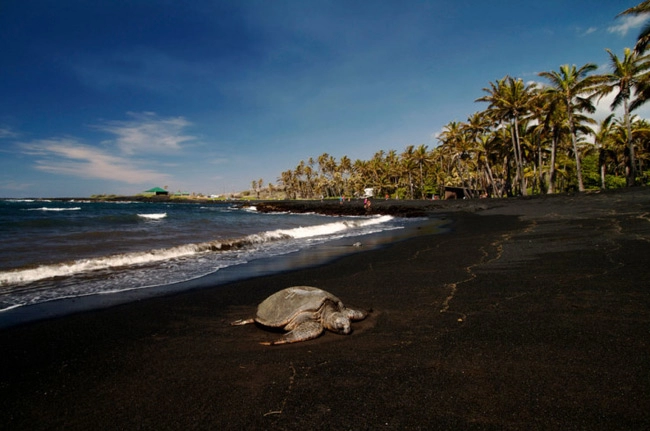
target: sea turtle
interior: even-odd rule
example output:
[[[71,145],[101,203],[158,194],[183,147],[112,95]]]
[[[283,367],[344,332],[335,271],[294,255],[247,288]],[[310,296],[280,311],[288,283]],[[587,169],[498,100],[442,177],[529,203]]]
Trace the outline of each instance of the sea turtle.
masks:
[[[322,334],[325,329],[342,334],[347,334],[351,333],[350,320],[363,320],[368,314],[364,311],[346,308],[340,299],[330,293],[315,287],[305,286],[296,286],[283,289],[265,299],[258,307],[256,317],[248,319],[242,319],[231,323],[231,325],[243,325],[256,322],[264,326],[283,329],[289,331],[276,341],[260,343],[266,345],[271,345],[291,343],[313,339]]]

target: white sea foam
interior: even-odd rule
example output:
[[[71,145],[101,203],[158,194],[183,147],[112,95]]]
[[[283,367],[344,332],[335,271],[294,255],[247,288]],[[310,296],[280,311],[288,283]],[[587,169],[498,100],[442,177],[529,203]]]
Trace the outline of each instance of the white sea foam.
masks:
[[[268,235],[275,235],[280,236],[285,235],[293,238],[300,239],[325,235],[330,235],[347,231],[351,229],[381,224],[389,221],[394,218],[391,216],[381,216],[368,219],[349,220],[307,227],[303,227],[290,229],[282,229],[274,231],[268,233]]]
[[[10,304],[12,305],[8,305],[2,308],[0,308],[0,312],[8,311],[9,310],[23,306],[23,304]]]
[[[121,254],[89,259],[83,259],[69,262],[46,265],[28,269],[0,272],[0,286],[6,286],[31,282],[49,278],[70,276],[78,273],[87,272],[105,269],[139,265],[172,259],[194,254],[197,252],[197,246],[193,244],[183,246],[153,250],[147,252],[129,253]]]
[[[339,221],[315,226],[273,230],[238,238],[200,243],[194,243],[143,252],[135,252],[111,255],[107,256],[39,266],[35,268],[19,269],[0,272],[0,286],[6,286],[19,285],[55,277],[66,277],[81,273],[116,268],[144,265],[192,256],[203,253],[220,252],[254,246],[261,244],[295,239],[300,240],[318,237],[325,237],[338,236],[345,232],[354,231],[358,234],[363,233],[359,229],[382,224],[392,220],[392,216],[380,216],[371,218],[361,218],[354,220]]]
[[[77,211],[81,210],[81,207],[72,207],[68,208],[64,207],[60,208],[61,207],[42,207],[38,208],[30,208],[26,210],[31,211]]]
[[[158,220],[167,217],[167,213],[155,213],[153,214],[138,214],[139,217],[152,220]]]

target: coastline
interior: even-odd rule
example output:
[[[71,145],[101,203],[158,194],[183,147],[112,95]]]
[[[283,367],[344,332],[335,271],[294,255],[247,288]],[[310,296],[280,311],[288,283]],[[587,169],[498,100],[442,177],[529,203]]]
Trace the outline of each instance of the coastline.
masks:
[[[71,314],[89,312],[109,308],[128,303],[203,289],[217,289],[226,284],[246,279],[273,275],[279,273],[320,266],[345,256],[371,250],[427,232],[431,234],[445,231],[445,222],[439,218],[433,217],[422,219],[402,229],[385,231],[353,237],[346,237],[311,246],[295,252],[251,260],[245,263],[222,268],[213,273],[173,283],[135,288],[116,292],[91,294],[64,298],[11,308],[0,312],[0,330],[42,320],[65,317]]]
[[[650,191],[642,188],[615,192],[497,200],[404,202],[400,204],[450,219],[449,233],[425,234],[376,249],[352,254],[323,265],[228,283],[217,288],[185,292],[0,330],[1,361],[0,396],[4,405],[0,420],[7,429],[88,429],[100,423],[104,429],[297,429],[328,427],[334,429],[638,429],[650,427],[649,339],[650,305],[648,256],[650,251]],[[270,348],[257,344],[278,335],[254,326],[230,327],[229,322],[252,314],[260,300],[283,287],[305,284],[323,288],[339,296],[346,305],[373,310],[366,320],[354,323],[351,336],[326,334],[314,341]],[[373,201],[373,210],[379,211],[381,201]]]

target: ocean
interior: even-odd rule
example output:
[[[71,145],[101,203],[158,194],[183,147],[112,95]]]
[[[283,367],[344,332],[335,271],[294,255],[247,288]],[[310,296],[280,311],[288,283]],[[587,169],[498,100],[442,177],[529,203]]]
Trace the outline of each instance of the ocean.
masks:
[[[32,319],[47,305],[78,303],[81,308],[122,302],[190,288],[207,287],[241,278],[255,276],[322,263],[335,257],[371,248],[413,234],[415,226],[423,223],[423,219],[408,219],[389,216],[335,217],[315,214],[259,213],[254,207],[225,202],[215,203],[169,203],[70,201],[52,200],[10,199],[0,201],[0,327],[25,318]]]

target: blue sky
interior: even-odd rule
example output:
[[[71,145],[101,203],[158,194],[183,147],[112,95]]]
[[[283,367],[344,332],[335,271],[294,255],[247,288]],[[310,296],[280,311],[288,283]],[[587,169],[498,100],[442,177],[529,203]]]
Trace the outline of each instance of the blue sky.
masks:
[[[408,145],[437,146],[436,134],[450,121],[462,121],[487,105],[473,102],[491,82],[509,75],[529,81],[540,81],[537,72],[559,69],[559,65],[593,63],[607,67],[607,47],[622,57],[624,47],[632,47],[643,20],[615,17],[623,10],[641,1],[551,0],[542,1],[504,0],[361,1],[203,0],[1,0],[0,5],[0,197],[81,197],[104,193],[135,194],[154,186],[168,186],[170,190],[214,194],[249,189],[252,180],[274,183],[282,171],[294,168],[302,160],[328,153],[336,158],[369,159],[377,150],[403,150]]]

